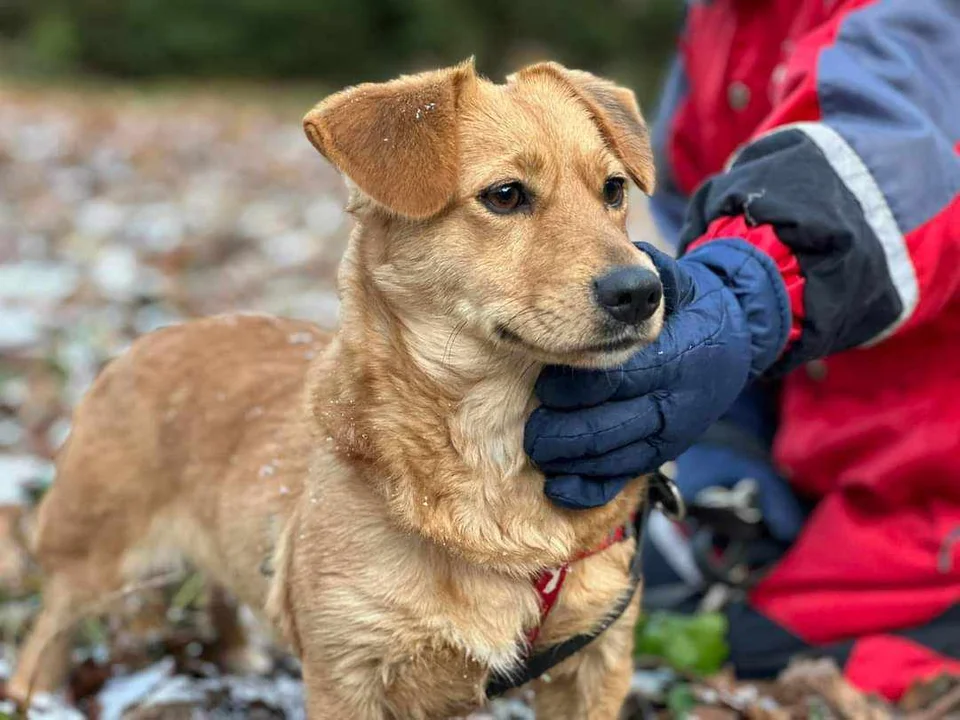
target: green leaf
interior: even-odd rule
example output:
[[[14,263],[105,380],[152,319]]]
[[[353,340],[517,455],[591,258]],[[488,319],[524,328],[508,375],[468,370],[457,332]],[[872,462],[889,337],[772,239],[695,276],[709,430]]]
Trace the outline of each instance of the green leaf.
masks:
[[[696,703],[694,696],[688,684],[677,684],[672,687],[667,696],[667,707],[672,717],[678,720],[686,720],[689,716]]]
[[[88,617],[83,619],[80,623],[79,629],[83,644],[90,647],[102,645],[107,645],[109,641],[109,636],[106,627],[102,621],[93,617]]]
[[[695,639],[688,634],[682,632],[675,635],[667,646],[663,657],[675,668],[684,671],[695,671],[698,665],[700,649],[697,644]]]
[[[199,573],[193,573],[183,582],[172,599],[170,603],[171,608],[182,611],[196,603],[203,591],[205,586],[205,578]]]
[[[635,655],[660,658],[679,670],[705,675],[719,671],[729,655],[729,648],[726,639],[728,624],[725,616],[719,613],[706,613],[690,616],[660,611],[646,617],[637,625]]]
[[[808,702],[808,720],[826,720],[831,716],[828,708],[823,700],[818,698],[811,698]]]

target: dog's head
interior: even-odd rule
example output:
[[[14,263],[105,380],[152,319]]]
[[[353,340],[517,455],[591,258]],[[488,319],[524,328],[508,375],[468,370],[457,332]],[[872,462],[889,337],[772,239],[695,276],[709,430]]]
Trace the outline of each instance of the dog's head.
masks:
[[[653,164],[646,128],[632,91],[590,74],[547,62],[527,67],[499,85],[480,78],[469,61],[456,67],[346,89],[322,101],[303,120],[307,135],[320,152],[353,182],[352,208],[367,226],[381,227],[375,247],[361,250],[376,266],[371,275],[383,291],[452,321],[459,329],[496,346],[542,362],[594,367],[618,364],[660,331],[663,315],[662,287],[649,257],[632,246],[626,233],[627,183],[631,180],[647,193],[653,189]]]

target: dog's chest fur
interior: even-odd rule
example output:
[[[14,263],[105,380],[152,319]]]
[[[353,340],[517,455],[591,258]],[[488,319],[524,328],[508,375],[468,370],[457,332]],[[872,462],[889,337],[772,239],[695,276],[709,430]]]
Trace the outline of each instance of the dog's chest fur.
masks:
[[[424,664],[434,676],[467,683],[464,692],[480,692],[488,673],[515,670],[523,654],[525,633],[540,622],[541,609],[531,574],[554,558],[570,557],[579,540],[572,526],[543,500],[542,477],[528,465],[522,446],[523,421],[529,411],[532,377],[492,373],[472,386],[453,407],[434,401],[431,407],[418,407],[415,394],[399,392],[395,405],[381,373],[372,373],[362,390],[378,402],[372,421],[355,409],[368,407],[369,401],[344,392],[329,376],[348,364],[335,347],[331,348],[329,372],[319,360],[308,383],[321,378],[312,396],[313,414],[332,439],[318,445],[303,495],[282,544],[277,586],[291,588],[274,606],[295,645],[321,653],[358,684],[358,692],[385,693],[399,675]],[[626,543],[575,565],[556,612],[540,635],[547,644],[591,628],[609,611],[628,584],[629,549]],[[366,462],[372,446],[390,463]],[[600,519],[597,526],[609,533],[611,520]]]
[[[539,612],[535,593],[528,580],[491,573],[450,556],[445,550],[399,528],[387,518],[381,502],[359,483],[325,483],[322,472],[305,492],[318,511],[296,515],[291,528],[293,583],[303,583],[297,590],[311,607],[302,609],[337,642],[335,636],[344,633],[343,640],[368,636],[377,652],[398,648],[405,661],[410,647],[426,648],[443,644],[460,649],[466,657],[488,667],[507,667],[515,661],[523,628],[536,621]],[[351,507],[350,514],[323,512],[324,507]]]

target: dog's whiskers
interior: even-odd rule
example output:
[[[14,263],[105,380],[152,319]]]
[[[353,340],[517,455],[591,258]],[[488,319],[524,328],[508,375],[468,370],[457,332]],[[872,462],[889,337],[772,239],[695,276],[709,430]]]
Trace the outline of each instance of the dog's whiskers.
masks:
[[[466,327],[468,321],[465,319],[458,323],[451,332],[444,346],[444,350],[441,359],[441,365],[445,365],[448,363],[453,346],[457,338]]]

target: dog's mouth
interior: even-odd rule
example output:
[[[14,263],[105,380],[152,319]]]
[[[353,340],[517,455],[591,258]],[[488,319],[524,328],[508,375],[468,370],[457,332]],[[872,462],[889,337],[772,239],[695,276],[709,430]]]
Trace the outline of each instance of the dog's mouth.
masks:
[[[537,353],[558,356],[572,356],[588,354],[607,354],[620,352],[639,346],[648,340],[643,333],[635,330],[631,331],[623,331],[600,342],[566,346],[549,347],[529,341],[499,322],[494,329],[497,338],[510,344],[520,346]]]

